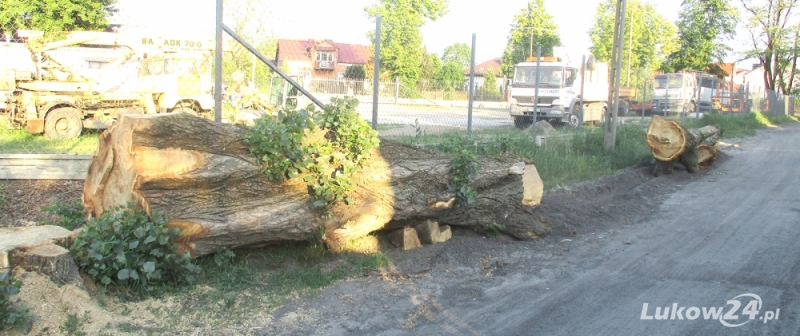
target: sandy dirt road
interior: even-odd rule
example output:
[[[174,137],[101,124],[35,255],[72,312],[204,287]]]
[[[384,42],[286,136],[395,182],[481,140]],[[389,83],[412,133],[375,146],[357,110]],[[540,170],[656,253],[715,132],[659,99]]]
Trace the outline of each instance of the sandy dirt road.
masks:
[[[392,256],[393,266],[381,274],[343,282],[310,297],[294,301],[273,314],[272,324],[252,329],[256,334],[473,335],[783,335],[800,334],[800,243],[800,132],[800,124],[759,132],[759,136],[737,142],[741,147],[725,147],[723,161],[713,168],[691,176],[682,170],[669,177],[651,178],[646,167],[630,169],[614,177],[552,192],[545,199],[541,210],[554,229],[551,236],[532,242],[515,242],[499,238],[484,238],[462,232],[450,242]],[[667,320],[656,320],[656,306],[662,314],[669,308]],[[722,314],[703,316],[714,307]]]

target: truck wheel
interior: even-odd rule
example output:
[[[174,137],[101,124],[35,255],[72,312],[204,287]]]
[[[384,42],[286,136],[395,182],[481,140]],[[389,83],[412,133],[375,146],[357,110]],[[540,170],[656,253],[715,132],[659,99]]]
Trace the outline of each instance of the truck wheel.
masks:
[[[184,103],[179,103],[173,108],[171,112],[176,113],[188,113],[194,115],[199,115],[192,104],[190,103],[182,102]]]
[[[580,121],[577,115],[573,114],[572,113],[569,117],[567,124],[570,128],[578,128],[580,125]]]
[[[518,117],[514,117],[514,124],[516,128],[520,129],[524,129],[532,124],[532,120],[528,118]]]
[[[63,107],[52,110],[48,113],[45,119],[45,136],[49,138],[62,139],[71,138],[75,138],[79,136],[83,130],[82,117],[81,113],[77,109],[70,107]]]

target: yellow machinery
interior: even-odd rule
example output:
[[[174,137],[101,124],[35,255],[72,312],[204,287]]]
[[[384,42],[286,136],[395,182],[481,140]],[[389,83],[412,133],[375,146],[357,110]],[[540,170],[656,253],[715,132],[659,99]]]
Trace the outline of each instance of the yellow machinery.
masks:
[[[211,73],[211,60],[213,53],[213,40],[186,36],[169,36],[123,33],[95,32],[68,32],[56,40],[45,39],[43,32],[21,30],[16,34],[25,40],[24,44],[14,43],[0,43],[0,56],[14,67],[0,64],[0,99],[4,89],[8,97],[3,111],[11,126],[23,126],[31,133],[45,133],[47,137],[66,138],[79,136],[84,128],[107,128],[120,113],[151,113],[177,111],[199,113],[213,109]],[[92,53],[108,55],[103,62],[92,62],[85,60]],[[128,77],[119,75],[132,68],[133,75]]]

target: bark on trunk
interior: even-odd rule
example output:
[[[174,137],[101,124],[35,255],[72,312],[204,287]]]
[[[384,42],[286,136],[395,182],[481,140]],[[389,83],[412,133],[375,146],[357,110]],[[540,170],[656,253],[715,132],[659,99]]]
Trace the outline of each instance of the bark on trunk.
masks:
[[[326,243],[335,250],[344,241],[379,230],[411,226],[430,218],[440,223],[469,227],[480,230],[499,227],[518,239],[531,239],[538,236],[529,213],[541,198],[542,186],[534,167],[511,155],[478,159],[481,168],[471,184],[478,192],[477,203],[466,209],[454,209],[454,196],[446,191],[449,180],[450,157],[439,153],[383,140],[355,177],[358,185],[352,195],[353,204],[335,204],[324,216],[310,209],[307,188],[301,177],[281,183],[269,181],[241,139],[248,129],[238,125],[219,124],[183,113],[150,115],[125,115],[100,137],[100,146],[91,164],[82,197],[87,213],[94,215],[134,200],[149,213],[162,211],[170,226],[182,228],[181,246],[196,255],[211,253],[216,246],[233,248],[279,241],[298,241],[311,239],[324,230]]]
[[[713,164],[718,156],[719,151],[718,143],[721,132],[716,126],[707,126],[696,129],[687,129],[677,122],[655,115],[647,131],[647,141],[656,160],[656,166],[653,173],[657,176],[673,173],[674,164],[679,162],[686,167],[688,172],[694,173]]]

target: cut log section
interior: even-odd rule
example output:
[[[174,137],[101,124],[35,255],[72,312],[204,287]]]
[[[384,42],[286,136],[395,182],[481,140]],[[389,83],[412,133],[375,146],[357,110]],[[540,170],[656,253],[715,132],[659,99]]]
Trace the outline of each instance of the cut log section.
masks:
[[[506,233],[520,239],[532,239],[538,236],[530,212],[537,204],[541,186],[539,176],[523,179],[523,174],[530,174],[534,167],[511,155],[479,159],[480,169],[470,184],[477,190],[476,203],[465,209],[454,209],[455,196],[447,191],[450,175],[450,157],[440,153],[384,140],[353,178],[359,183],[352,193],[352,205],[335,204],[324,217],[309,208],[310,196],[301,177],[280,183],[268,180],[242,140],[247,131],[244,126],[223,124],[182,113],[149,115],[125,115],[101,135],[99,148],[92,161],[85,183],[82,198],[87,213],[96,216],[109,209],[135,201],[150,214],[160,210],[170,225],[182,229],[181,246],[196,256],[213,252],[216,246],[231,248],[264,244],[270,242],[307,240],[324,228],[326,243],[335,250],[346,240],[367,235],[371,232],[411,226],[428,219],[444,224],[463,226],[482,231],[489,227],[506,227]]]
[[[659,116],[654,116],[647,131],[647,142],[656,160],[654,174],[658,176],[672,173],[676,163],[680,163],[685,166],[688,172],[693,173],[710,166],[716,161],[719,152],[718,143],[721,132],[716,126],[707,126],[696,129],[687,129],[676,121]]]

